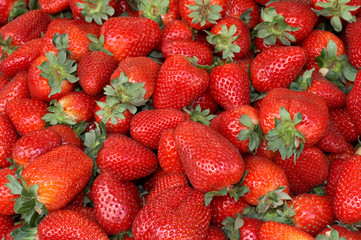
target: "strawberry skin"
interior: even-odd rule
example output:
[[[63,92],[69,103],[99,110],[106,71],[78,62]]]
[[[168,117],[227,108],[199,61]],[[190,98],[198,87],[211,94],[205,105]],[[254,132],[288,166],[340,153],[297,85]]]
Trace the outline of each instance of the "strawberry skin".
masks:
[[[354,123],[360,134],[361,130],[361,117],[360,119],[361,113],[361,75],[360,71],[356,74],[356,78],[352,89],[348,95],[346,104],[348,112],[349,112]]]
[[[269,222],[264,223],[261,228],[259,233],[260,235],[260,239],[263,240],[291,240],[289,239],[296,240],[315,240],[312,236],[305,232],[301,230],[286,224],[276,222],[272,221],[267,221]]]
[[[361,17],[357,17],[359,18],[356,18],[356,22],[350,23],[347,25],[345,33],[346,33],[346,40],[348,56],[349,61],[353,66],[357,68],[361,67],[360,42]]]
[[[119,62],[123,59],[127,57],[145,56],[154,48],[160,39],[160,30],[159,26],[155,21],[145,18],[123,17],[113,17],[102,24],[100,31],[100,35],[104,35],[105,38],[104,47],[113,54],[115,59]]]
[[[351,116],[346,107],[335,109],[334,109],[329,112],[329,116],[330,120],[334,122],[339,130],[347,141],[351,143],[357,141],[359,134],[359,133],[355,124],[351,117]]]
[[[259,22],[260,14],[259,9],[255,1],[253,0],[240,0],[242,1],[236,0],[227,0],[225,4],[225,15],[227,16],[231,16],[239,18],[244,12],[251,8],[252,8],[251,12],[250,13],[250,19],[247,25],[250,29],[253,29]]]
[[[234,145],[231,143],[219,133],[205,125],[187,120],[178,125],[175,131],[175,139],[177,148],[187,176],[194,188],[202,192],[206,192],[220,190],[231,185],[239,182],[244,172],[244,163],[242,157]]]
[[[6,159],[11,157],[11,150],[13,146],[19,138],[19,136],[16,130],[8,116],[6,114],[0,113],[0,167],[3,168],[10,166],[10,162]]]
[[[8,231],[14,227],[15,222],[12,216],[2,215],[0,213],[0,236],[2,239],[6,235]]]
[[[16,169],[3,168],[1,169],[0,170],[0,206],[1,206],[0,210],[0,214],[5,215],[15,215],[14,207],[15,203],[15,201],[14,201],[18,196],[11,193],[10,194],[10,189],[5,186],[5,183],[7,183],[10,181],[5,177],[10,174],[10,175],[15,176],[15,173]]]
[[[227,240],[227,238],[224,232],[219,228],[212,225],[210,225],[208,231],[206,240]]]
[[[60,124],[56,124],[58,125],[50,126],[48,129],[54,130],[61,136],[62,140],[62,145],[71,144],[81,149],[83,145],[82,141],[80,139],[76,134],[72,128],[66,125]]]
[[[160,51],[165,43],[170,42],[177,40],[192,40],[193,35],[192,31],[186,23],[180,20],[174,20],[163,27],[161,30],[160,40],[158,44],[155,48],[156,50]]]

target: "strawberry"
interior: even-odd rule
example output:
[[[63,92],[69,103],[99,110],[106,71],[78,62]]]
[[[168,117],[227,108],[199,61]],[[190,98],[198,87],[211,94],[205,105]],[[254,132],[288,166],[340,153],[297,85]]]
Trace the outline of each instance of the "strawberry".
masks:
[[[14,15],[12,14],[16,11],[17,5],[16,7],[17,0],[2,0],[0,3],[0,26],[2,26],[8,23],[8,20],[11,19],[10,15]],[[21,9],[20,7],[19,11]],[[24,10],[23,8],[22,10]]]
[[[358,139],[359,133],[357,129],[355,124],[352,119],[351,116],[346,107],[335,109],[334,109],[329,112],[329,116],[330,120],[334,122],[338,129],[338,130],[348,142],[354,142]]]
[[[97,164],[101,172],[109,171],[121,181],[129,181],[141,178],[149,175],[155,171],[158,163],[156,155],[147,148],[138,142],[124,135],[118,134],[112,134],[107,137],[96,159]]]
[[[145,146],[151,149],[157,149],[159,141],[163,132],[168,129],[175,129],[178,124],[186,119],[186,115],[182,112],[178,110],[172,109],[157,109],[153,110],[147,110],[140,112],[133,117],[131,121],[130,130],[131,137]]]
[[[102,25],[103,21],[104,19],[104,21],[108,20],[108,16],[113,16],[115,12],[116,2],[115,0],[100,0],[96,1],[84,0],[69,0],[69,5],[72,11],[74,19],[83,19],[90,23],[90,22],[95,21],[98,25]]]
[[[114,58],[108,55],[103,52],[97,51],[89,52],[85,54],[80,60],[77,69],[77,75],[79,78],[79,83],[83,90],[88,94],[94,96],[98,94],[103,91],[103,89],[106,85],[110,83],[111,76],[117,67],[117,63]]]
[[[327,226],[331,224],[335,221],[335,217],[332,203],[332,199],[328,196],[322,196],[314,194],[308,194],[300,194],[295,197],[288,203],[289,207],[293,206],[293,210],[297,213],[293,216],[294,223],[294,227],[302,230],[308,233],[313,236],[317,235],[320,232]]]
[[[289,182],[290,189],[292,193],[297,194],[306,193],[312,190],[312,188],[322,184],[326,180],[328,176],[328,170],[329,170],[327,158],[321,150],[315,147],[311,147],[304,149],[295,163],[293,157],[288,158],[283,161],[281,154],[277,153],[273,161],[283,169],[286,175]]]
[[[219,21],[216,25],[214,25],[208,34],[207,41],[215,47],[215,51],[221,53],[223,59],[235,59],[244,57],[250,49],[251,41],[249,30],[246,24],[239,18],[231,16],[226,16]]]
[[[359,39],[361,24],[361,18],[358,17],[355,22],[349,23],[346,28],[345,33],[346,37],[345,35],[346,40],[348,57],[349,61],[355,68],[359,68],[361,65],[360,48]]]
[[[6,159],[11,157],[11,150],[13,146],[19,138],[19,136],[16,130],[8,116],[6,114],[0,113],[0,163],[0,167],[3,168],[10,166],[10,162]]]
[[[54,130],[48,128],[32,132],[20,138],[14,145],[12,149],[12,158],[15,164],[25,167],[32,160],[44,154],[61,145],[62,145],[62,139],[60,135]]]
[[[161,30],[160,36],[160,40],[155,49],[159,51],[161,50],[165,43],[174,41],[179,40],[192,40],[193,35],[192,31],[188,25],[184,22],[180,20],[174,20],[165,25]]]
[[[123,59],[127,57],[145,56],[150,53],[152,49],[156,46],[160,38],[160,29],[158,25],[155,21],[145,18],[123,17],[113,17],[102,24],[100,31],[100,35],[104,35],[105,40],[104,44],[104,48],[114,54],[114,58],[119,62]],[[121,41],[115,41],[115,39],[124,39]]]
[[[0,91],[11,81],[3,75],[1,74],[0,74]]]
[[[78,148],[82,148],[83,144],[79,137],[76,134],[72,128],[66,125],[60,124],[59,124],[52,126],[48,127],[48,129],[54,130],[61,136],[62,140],[62,145],[71,144],[78,147]]]
[[[194,66],[189,62],[185,56],[179,55],[173,55],[163,63],[159,71],[153,96],[153,104],[156,109],[172,108],[179,109],[188,106],[202,95],[208,87],[209,77],[207,71]]]
[[[164,43],[161,49],[163,55],[165,59],[167,59],[172,56],[177,54],[185,56],[190,58],[195,57],[199,60],[195,62],[200,65],[211,65],[213,61],[213,55],[211,49],[206,45],[202,43],[197,41],[187,40],[174,40],[176,41],[171,41]]]
[[[209,88],[208,90],[206,90],[202,96],[201,96],[196,100],[192,103],[192,107],[195,108],[199,105],[200,106],[202,110],[204,110],[208,109],[210,113],[211,114],[215,113],[219,106],[215,100],[214,100],[209,92]]]
[[[260,239],[263,240],[290,240],[288,239],[297,240],[311,240],[315,239],[312,236],[305,232],[292,226],[285,224],[272,221],[267,221],[269,222],[264,223],[261,228],[259,233],[260,235]]]
[[[0,214],[3,215],[15,215],[14,209],[15,201],[16,198],[20,196],[14,195],[10,193],[10,189],[8,189],[4,184],[10,182],[6,178],[7,175],[12,175],[14,178],[16,169],[3,168],[1,169],[0,170],[0,193],[1,191],[0,198],[0,206],[1,206],[0,210]]]
[[[356,203],[360,202],[361,195],[360,188],[361,178],[359,174],[358,174],[361,168],[361,156],[356,152],[354,156],[347,160],[344,166],[340,176],[339,176],[333,203],[336,216],[338,220],[346,224],[352,224],[357,223],[361,221],[361,214],[360,205]]]
[[[228,63],[214,68],[211,72],[209,76],[209,91],[213,99],[220,105],[225,109],[229,109],[242,106],[243,105],[250,105],[250,93],[249,78],[247,72],[243,70],[234,63]]]
[[[30,96],[27,79],[27,72],[20,72],[9,82],[0,90],[0,111],[1,113],[5,113],[5,108],[8,102],[12,100],[12,99],[29,98]]]
[[[14,221],[12,216],[9,216],[0,214],[0,236],[1,238],[5,237],[5,235],[10,229],[14,227],[15,221]]]
[[[278,166],[274,163],[268,159],[261,157],[255,156],[247,159],[245,166],[246,171],[247,169],[247,174],[242,185],[249,187],[250,192],[244,194],[244,198],[248,204],[257,205],[260,203],[264,204],[263,203],[262,199],[259,198],[263,196],[266,200],[271,194],[276,192],[275,190],[281,187],[285,187],[283,193],[289,193],[289,184],[285,172]],[[276,199],[272,200],[274,201],[270,200],[270,204],[276,204]]]
[[[222,0],[211,0],[207,1],[197,0],[179,0],[179,8],[181,17],[185,23],[186,23],[192,28],[198,30],[202,30],[207,29],[217,23],[216,21],[222,18],[224,14],[224,6],[226,1]]]
[[[176,128],[174,133],[177,148],[186,174],[192,185],[195,189],[202,192],[217,191],[229,187],[234,184],[236,184],[240,181],[244,171],[244,166],[243,159],[234,145],[233,145],[219,133],[205,125],[187,120],[180,123]]]
[[[14,99],[9,102],[6,106],[6,113],[15,127],[19,134],[23,136],[28,134],[34,131],[39,130],[44,128],[46,124],[42,118],[44,114],[48,113],[47,109],[48,105],[47,103],[39,100],[33,99],[23,98],[25,99]]]
[[[270,91],[262,101],[260,112],[260,126],[268,141],[268,149],[274,151],[280,150],[283,159],[288,158],[292,155],[297,158],[304,147],[314,146],[322,137],[326,130],[328,121],[328,111],[327,104],[319,97],[313,94],[306,92],[296,92],[286,89],[279,88]]]
[[[327,237],[326,239],[329,239],[329,235],[331,237],[333,231],[334,234],[338,233],[339,238],[340,239],[342,239],[342,237],[348,240],[357,240],[361,238],[361,233],[358,231],[354,231],[350,230],[345,227],[336,224],[329,226],[320,233]],[[316,236],[319,237],[320,235]],[[334,238],[337,239],[339,239],[338,238]],[[332,237],[331,239],[333,239]]]
[[[74,205],[70,204],[66,205],[62,210],[69,210],[80,213],[91,219],[96,222],[97,222],[96,216],[95,213],[95,209],[92,207],[90,207],[84,206],[84,202],[83,205],[79,206]]]
[[[85,238],[91,240],[105,240],[109,238],[103,229],[94,221],[80,213],[74,211],[66,210],[59,210],[51,213],[39,223],[37,231],[37,236],[39,240],[62,239],[80,239]],[[61,231],[58,230],[61,229]]]
[[[69,0],[39,0],[39,5],[42,11],[52,14],[60,12],[68,8],[69,6]]]
[[[231,16],[239,18],[241,17],[242,20],[245,20],[242,18],[243,16],[249,21],[245,21],[247,25],[250,29],[252,29],[259,23],[260,13],[259,9],[255,1],[253,0],[244,0],[240,1],[232,0],[227,0],[225,4],[225,15],[227,16]],[[249,16],[246,15],[249,14]]]
[[[139,17],[143,17],[151,19],[155,21],[161,26],[166,25],[171,22],[179,19],[180,18],[179,7],[179,0],[177,0],[161,1],[161,2],[153,0],[141,0],[143,1],[139,1],[138,8],[138,15]]]
[[[282,87],[287,89],[289,86],[296,78],[300,73],[301,70],[306,62],[306,52],[302,48],[295,46],[285,46],[283,47],[273,47],[262,52],[255,57],[251,64],[250,69],[250,75],[252,84],[257,91],[263,92],[267,92],[273,89]]]
[[[222,225],[224,225],[222,229],[224,230],[229,239],[234,239],[237,235],[241,239],[258,240],[260,239],[259,232],[264,222],[261,220],[253,218],[247,217],[242,217],[239,213],[234,217],[227,217],[227,219],[223,221]]]
[[[11,54],[4,59],[4,60],[0,62],[0,71],[5,76],[11,78],[15,76],[18,73],[22,71],[28,71],[32,62],[37,58],[40,56],[41,44],[41,40],[42,39],[39,38],[28,41],[25,44],[21,46]]]
[[[137,202],[134,198],[131,191],[128,189],[127,185],[115,178],[109,173],[103,173],[97,177],[92,186],[92,194],[94,201],[95,212],[98,223],[109,235],[114,235],[131,229],[132,223],[139,210],[139,206]]]
[[[210,223],[210,208],[204,206],[204,195],[201,193],[189,187],[180,187],[176,188],[173,188],[161,194],[156,198],[151,201],[142,208],[136,217],[133,223],[132,231],[135,239],[142,239],[146,240],[155,239],[165,239],[174,236],[186,239],[193,239],[195,240],[206,239],[207,234]]]
[[[320,140],[315,146],[316,146],[325,152],[336,153],[342,153],[347,147],[348,142],[346,140],[332,120],[329,119],[326,131]]]
[[[124,13],[130,14],[128,15],[130,16],[136,17],[138,16],[138,12],[137,11],[133,11],[129,3],[125,0],[120,0],[116,1],[116,4],[114,16],[119,16]]]
[[[219,228],[212,225],[210,225],[207,233],[207,237],[206,240],[227,240],[227,238],[223,231]]]
[[[361,120],[360,122],[361,108],[360,94],[361,88],[361,73],[356,74],[356,78],[352,89],[348,95],[346,104],[347,108],[348,113],[349,112],[354,124],[360,134],[361,130]]]

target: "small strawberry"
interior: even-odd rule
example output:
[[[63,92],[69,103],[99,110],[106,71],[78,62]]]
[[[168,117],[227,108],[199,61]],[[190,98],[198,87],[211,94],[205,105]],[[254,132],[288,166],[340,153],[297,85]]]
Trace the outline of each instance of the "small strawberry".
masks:
[[[116,2],[115,0],[95,0],[97,1],[91,0],[69,0],[69,5],[72,11],[74,19],[83,19],[89,23],[93,21],[97,23],[98,25],[102,25],[103,21],[104,19],[104,21],[108,20],[108,16],[113,16],[115,12]]]
[[[311,240],[315,239],[312,236],[305,232],[299,229],[289,225],[272,221],[267,221],[269,222],[264,223],[261,228],[259,233],[260,235],[260,239],[263,240],[291,240],[289,239],[296,240]]]
[[[8,167],[11,165],[9,161],[7,159],[11,157],[11,150],[13,146],[17,141],[19,138],[19,136],[9,117],[6,114],[0,113],[0,150],[1,148],[0,155],[0,167],[3,168]]]

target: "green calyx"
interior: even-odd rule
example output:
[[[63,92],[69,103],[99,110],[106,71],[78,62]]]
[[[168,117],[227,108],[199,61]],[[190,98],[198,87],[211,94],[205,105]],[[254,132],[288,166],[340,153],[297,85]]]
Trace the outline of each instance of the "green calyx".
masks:
[[[115,12],[114,8],[108,5],[110,0],[82,0],[82,2],[78,2],[77,1],[76,6],[82,9],[81,12],[82,15],[87,22],[90,23],[93,21],[97,23],[98,25],[102,25],[103,21],[104,19],[104,21],[108,20],[108,16],[113,16]]]
[[[10,11],[9,17],[8,18],[8,22],[9,22],[22,15],[28,12],[27,6],[27,2],[26,4],[25,0],[17,0],[13,5]]]
[[[250,152],[253,152],[257,150],[260,145],[261,141],[263,138],[263,133],[260,127],[259,123],[256,123],[252,122],[252,121],[248,115],[245,114],[240,117],[239,122],[243,125],[249,129],[245,129],[241,130],[237,137],[238,140],[243,141],[247,139],[249,139],[249,145],[248,147]]]
[[[307,91],[308,87],[312,86],[311,85],[312,79],[312,75],[315,69],[313,68],[309,70],[307,70],[303,73],[305,74],[299,76],[295,81],[290,84],[290,89],[294,91]]]
[[[234,240],[240,240],[240,233],[239,229],[244,226],[244,221],[240,213],[237,213],[235,218],[229,216],[224,220],[222,222],[223,227],[222,228],[227,237],[227,239]]]
[[[143,12],[142,17],[148,18],[153,20],[156,21],[161,27],[163,24],[161,16],[162,15],[164,15],[168,12],[169,8],[169,0],[140,0],[138,5],[138,9]]]
[[[232,25],[228,30],[226,25],[222,25],[221,28],[221,33],[216,35],[212,33],[208,32],[207,31],[208,36],[206,38],[209,43],[213,45],[215,45],[215,51],[218,52],[222,52],[222,58],[225,59],[231,59],[234,57],[234,53],[239,53],[242,49],[236,44],[233,43],[238,39],[239,35],[235,35],[238,28],[234,25]]]
[[[110,239],[111,240],[122,240],[126,238],[127,237],[133,237],[133,235],[132,230],[128,230],[130,231],[123,232],[116,235],[111,236]]]
[[[60,34],[56,33],[53,35],[52,42],[56,49],[58,49],[60,51],[65,51],[67,54],[68,57],[71,53],[72,54],[67,48],[68,48],[69,42],[68,35],[65,33],[58,35]]]
[[[341,90],[346,91],[345,85],[348,80],[354,82],[357,74],[358,70],[351,65],[348,61],[348,59],[346,55],[337,56],[337,46],[335,42],[331,40],[329,40],[328,44],[326,49],[323,48],[319,56],[318,55],[315,59],[317,63],[320,68],[320,73],[333,83],[338,86]]]
[[[346,5],[352,0],[328,0],[327,2],[323,2],[321,1],[316,3],[316,6],[323,8],[322,10],[317,10],[313,9],[317,14],[319,16],[331,17],[330,23],[335,31],[340,32],[342,31],[342,24],[341,19],[342,19],[348,22],[354,22],[356,21],[356,17],[351,14],[351,11],[353,11],[357,10],[360,6],[356,6]]]
[[[192,5],[186,5],[187,8],[192,11],[188,16],[192,19],[192,23],[196,24],[199,23],[202,27],[208,22],[216,25],[216,21],[222,18],[220,12],[223,10],[222,7],[216,4],[211,5],[209,0],[195,0],[196,4]]]
[[[296,125],[302,121],[302,116],[300,112],[295,115],[293,120],[292,120],[288,111],[284,107],[280,107],[280,116],[281,120],[275,117],[275,128],[269,131],[266,136],[266,140],[268,141],[268,145],[267,149],[273,151],[279,151],[283,159],[290,158],[293,154],[295,162],[297,158],[298,158],[304,147],[304,143],[305,139],[304,135],[296,129]]]
[[[184,107],[183,110],[190,115],[190,119],[193,121],[209,126],[212,119],[216,117],[216,115],[210,114],[210,111],[211,110],[207,109],[203,111],[202,110],[200,105],[197,105],[196,108],[191,107],[193,106],[187,107],[189,108]]]
[[[282,191],[284,191],[286,187],[282,186],[262,196],[258,199],[258,204],[256,208],[257,212],[261,213],[265,213],[268,209],[272,208],[276,208],[284,205],[285,200],[292,200],[292,198],[286,193]]]
[[[98,111],[95,113],[99,116],[103,116],[102,117],[101,123],[102,121],[105,125],[109,120],[110,119],[112,124],[116,125],[118,123],[118,119],[125,119],[123,112],[127,110],[127,109],[126,105],[121,103],[117,97],[108,96],[106,99],[106,102],[98,101],[96,102],[99,107],[103,109]]]
[[[87,34],[87,38],[92,42],[89,45],[89,50],[92,51],[100,51],[105,53],[110,56],[114,56],[113,55],[111,52],[104,48],[104,35],[101,35],[99,38],[99,39],[93,34],[89,34],[91,33]]]
[[[0,35],[0,45],[2,53],[1,60],[2,60],[7,56],[14,52],[14,51],[18,49],[18,46],[11,46],[11,36],[9,36],[5,41],[3,38],[1,34]]]
[[[125,105],[128,110],[134,115],[137,111],[137,107],[145,105],[148,100],[145,100],[144,98],[146,91],[144,88],[146,82],[138,83],[137,82],[133,83],[128,81],[128,78],[122,71],[119,77],[112,80],[111,84],[104,87],[104,91],[105,95],[119,99],[119,103],[120,102]]]
[[[46,109],[50,112],[48,113],[47,113],[41,118],[47,122],[51,125],[64,124],[70,126],[76,125],[76,122],[71,119],[64,111],[64,109],[62,105],[55,100],[52,100],[49,104],[51,105]]]
[[[290,45],[291,43],[296,41],[295,37],[289,32],[296,32],[301,27],[293,27],[288,25],[285,21],[283,15],[278,15],[276,9],[273,7],[268,7],[261,10],[261,17],[263,22],[259,23],[254,29],[256,32],[256,37],[263,38],[266,45],[273,45],[277,43],[277,39],[284,45]]]
[[[251,13],[253,9],[254,8],[249,8],[240,15],[240,19],[245,23],[248,24],[250,22],[251,18]]]
[[[331,231],[325,235],[323,234],[318,234],[315,238],[315,240],[348,240],[344,237],[340,237],[339,232],[331,227],[329,225],[328,227]]]

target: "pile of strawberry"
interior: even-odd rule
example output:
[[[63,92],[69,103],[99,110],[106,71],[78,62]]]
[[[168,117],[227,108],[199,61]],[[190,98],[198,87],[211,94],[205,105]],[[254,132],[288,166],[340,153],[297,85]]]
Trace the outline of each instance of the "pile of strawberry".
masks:
[[[241,239],[254,240],[320,240],[361,240],[361,153],[359,137],[361,128],[361,0],[163,0],[0,0],[0,239],[72,240],[133,239],[137,240],[174,239],[205,240]]]

